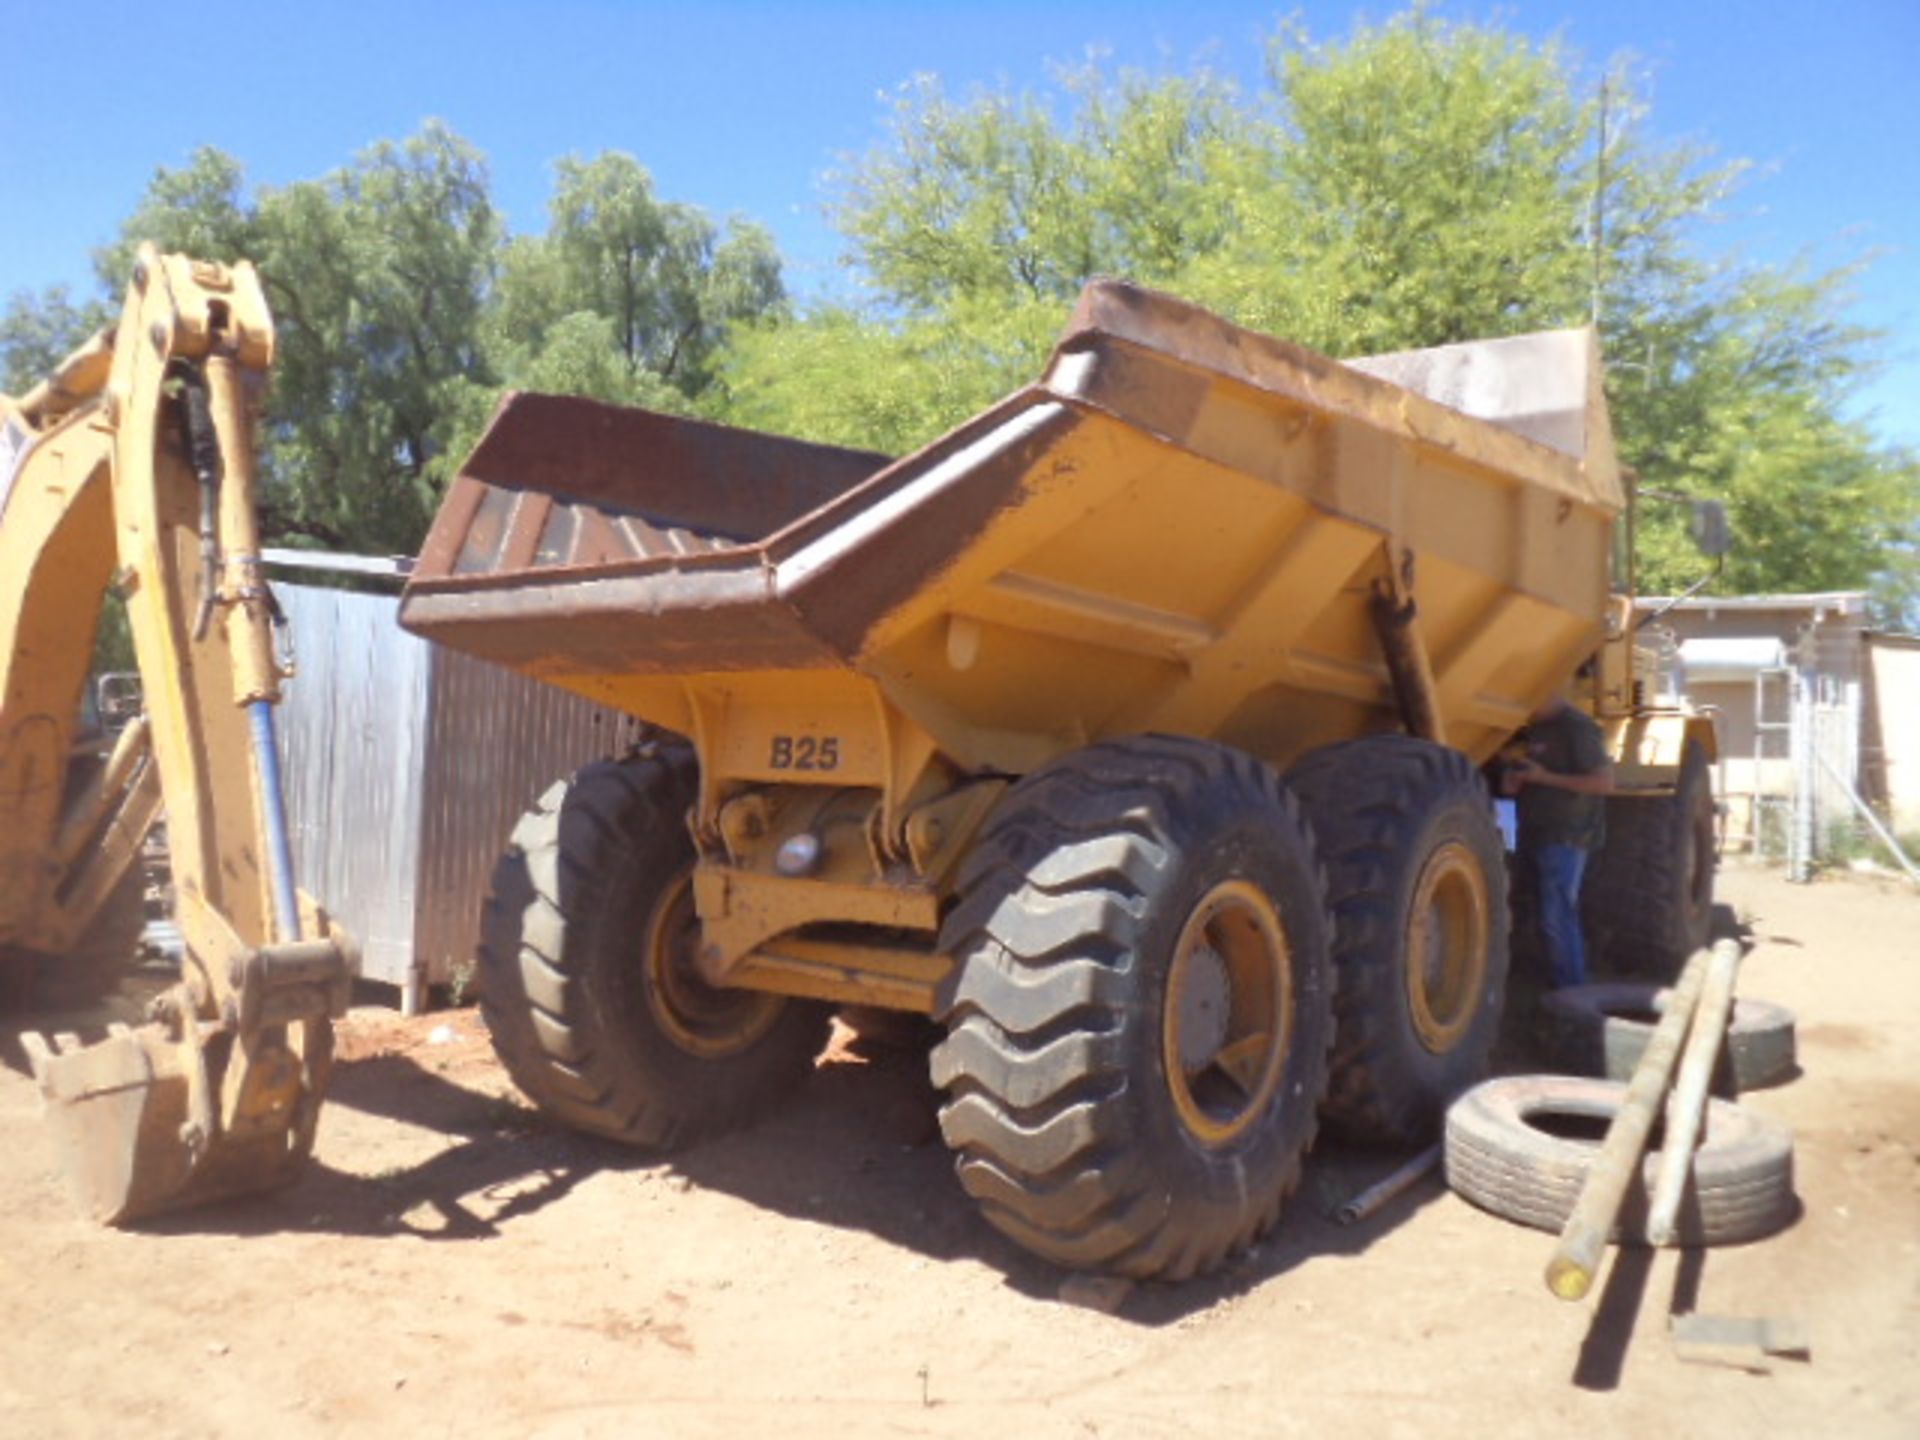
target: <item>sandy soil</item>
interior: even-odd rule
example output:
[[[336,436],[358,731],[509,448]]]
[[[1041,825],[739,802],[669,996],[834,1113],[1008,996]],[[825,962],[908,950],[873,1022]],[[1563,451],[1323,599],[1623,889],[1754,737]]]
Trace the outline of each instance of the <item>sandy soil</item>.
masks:
[[[732,1436],[767,1433],[1095,1436],[1364,1434],[1368,1436],[1920,1436],[1920,894],[1856,879],[1795,888],[1760,870],[1731,870],[1721,892],[1758,937],[1741,990],[1795,1008],[1804,1074],[1746,1102],[1794,1126],[1803,1215],[1787,1233],[1755,1245],[1681,1255],[1626,1252],[1587,1304],[1556,1302],[1539,1279],[1551,1240],[1477,1212],[1431,1181],[1365,1226],[1337,1229],[1324,1215],[1398,1157],[1323,1147],[1279,1233],[1227,1274],[1181,1288],[1135,1288],[1114,1314],[1060,1301],[1063,1276],[998,1239],[972,1212],[933,1133],[926,1081],[908,1061],[833,1052],[803,1094],[750,1131],[662,1163],[550,1129],[511,1096],[470,1011],[403,1020],[377,1008],[354,1012],[314,1171],[288,1194],[115,1233],[77,1219],[57,1178],[10,1027],[0,1041],[0,1435]],[[1679,1362],[1665,1332],[1674,1307],[1731,1315],[1797,1315],[1812,1331],[1812,1359],[1759,1374]]]

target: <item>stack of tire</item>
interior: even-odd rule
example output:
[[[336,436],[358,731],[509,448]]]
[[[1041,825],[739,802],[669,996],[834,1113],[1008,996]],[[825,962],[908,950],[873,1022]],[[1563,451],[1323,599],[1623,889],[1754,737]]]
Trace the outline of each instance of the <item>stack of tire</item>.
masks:
[[[1444,1134],[1447,1182],[1460,1196],[1495,1215],[1553,1233],[1562,1229],[1571,1214],[1607,1126],[1623,1104],[1629,1082],[1671,994],[1653,984],[1615,982],[1562,989],[1543,998],[1547,1040],[1561,1073],[1502,1077],[1485,1082],[1462,1096],[1449,1110]],[[1798,1210],[1793,1184],[1791,1132],[1733,1099],[1745,1091],[1781,1084],[1797,1076],[1792,1013],[1774,1005],[1737,997],[1727,1029],[1679,1217],[1678,1242],[1688,1246],[1740,1243],[1765,1237],[1789,1225]],[[1622,1243],[1644,1244],[1646,1211],[1660,1162],[1657,1126],[1637,1184],[1628,1187],[1614,1235]]]

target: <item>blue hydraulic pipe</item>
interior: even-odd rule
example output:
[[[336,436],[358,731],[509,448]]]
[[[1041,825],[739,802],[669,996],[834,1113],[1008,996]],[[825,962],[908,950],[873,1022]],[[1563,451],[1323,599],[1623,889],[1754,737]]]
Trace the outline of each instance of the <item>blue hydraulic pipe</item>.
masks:
[[[255,763],[259,779],[268,849],[269,877],[276,919],[277,940],[284,943],[300,940],[299,910],[276,744],[272,704],[262,699],[248,703]]]

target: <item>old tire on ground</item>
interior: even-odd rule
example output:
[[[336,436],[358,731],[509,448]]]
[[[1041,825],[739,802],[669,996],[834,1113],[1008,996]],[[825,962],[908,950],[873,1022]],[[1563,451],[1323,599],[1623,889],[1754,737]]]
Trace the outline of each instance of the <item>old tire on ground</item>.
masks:
[[[1615,982],[1575,987],[1549,992],[1542,998],[1555,1058],[1573,1073],[1621,1081],[1629,1081],[1671,992],[1649,983]],[[1723,1093],[1753,1090],[1784,1083],[1797,1075],[1794,1015],[1782,1006],[1736,996],[1716,1069],[1715,1084]]]
[[[1174,1280],[1209,1270],[1271,1228],[1298,1181],[1326,1080],[1331,1021],[1324,893],[1309,834],[1294,803],[1263,764],[1239,751],[1190,739],[1139,736],[1077,750],[1025,778],[1004,796],[963,869],[941,944],[956,962],[939,1005],[949,1036],[933,1053],[933,1081],[946,1092],[940,1121],[961,1181],[991,1223],[1027,1249],[1063,1266]]]
[[[1698,741],[1687,742],[1674,793],[1655,797],[1614,796],[1605,803],[1605,843],[1592,858],[1582,891],[1582,913],[1594,967],[1609,973],[1671,981],[1694,952],[1709,942],[1717,855],[1714,806],[1707,753]]]
[[[700,980],[692,965],[699,932],[690,889],[694,850],[683,819],[694,798],[694,760],[686,746],[667,742],[625,761],[596,763],[555,784],[519,822],[495,871],[483,914],[478,977],[482,1008],[496,1052],[519,1088],[543,1110],[571,1127],[639,1145],[664,1148],[742,1124],[799,1082],[824,1044],[829,1016],[823,1006],[751,992],[713,989]]]
[[[110,994],[136,968],[142,957],[142,937],[146,922],[145,881],[137,856],[124,876],[107,895],[95,917],[71,951],[61,956],[34,956],[36,1000],[43,1005],[69,1007],[88,1005]]]
[[[1617,1082],[1566,1076],[1510,1076],[1487,1081],[1460,1097],[1447,1113],[1444,1163],[1449,1186],[1479,1208],[1535,1228],[1557,1233],[1571,1214],[1606,1127],[1622,1104],[1628,1087]],[[1710,1098],[1700,1142],[1678,1216],[1678,1239],[1684,1245],[1735,1243],[1764,1237],[1784,1227],[1796,1216],[1790,1131],[1734,1103]],[[1629,1185],[1614,1238],[1643,1244],[1646,1212],[1659,1164],[1658,1151],[1650,1146],[1637,1183]]]
[[[1351,1139],[1419,1143],[1434,1138],[1449,1101],[1483,1077],[1498,1032],[1508,966],[1509,918],[1504,851],[1488,795],[1472,763],[1458,751],[1407,736],[1378,735],[1329,746],[1303,757],[1286,778],[1308,816],[1327,875],[1334,926],[1337,1037],[1330,1090],[1323,1111],[1330,1127]]]

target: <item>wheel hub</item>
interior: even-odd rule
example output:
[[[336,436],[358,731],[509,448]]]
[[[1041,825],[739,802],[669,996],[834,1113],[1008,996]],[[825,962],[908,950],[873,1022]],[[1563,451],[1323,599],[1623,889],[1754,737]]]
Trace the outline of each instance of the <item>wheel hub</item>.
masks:
[[[1198,1070],[1214,1059],[1226,1042],[1230,1020],[1231,983],[1225,959],[1211,945],[1199,944],[1192,953],[1184,983],[1177,998],[1179,1009],[1180,1064],[1187,1071]]]
[[[1424,1048],[1435,1054],[1449,1053],[1467,1034],[1478,1011],[1486,981],[1491,930],[1490,903],[1486,878],[1475,854],[1460,841],[1449,841],[1430,854],[1417,879],[1406,939],[1405,978],[1409,1012],[1415,1034]]]
[[[1293,1003],[1291,959],[1278,913],[1269,897],[1250,881],[1229,879],[1210,890],[1191,911],[1174,948],[1163,1011],[1163,1065],[1173,1110],[1190,1136],[1204,1146],[1220,1148],[1237,1140],[1271,1110],[1279,1090],[1292,1035]]]
[[[690,871],[662,895],[647,926],[644,958],[645,999],[659,1026],[682,1050],[705,1059],[719,1059],[747,1050],[773,1027],[785,1002],[779,996],[754,991],[722,989],[709,985],[700,975],[696,959],[701,936]]]

